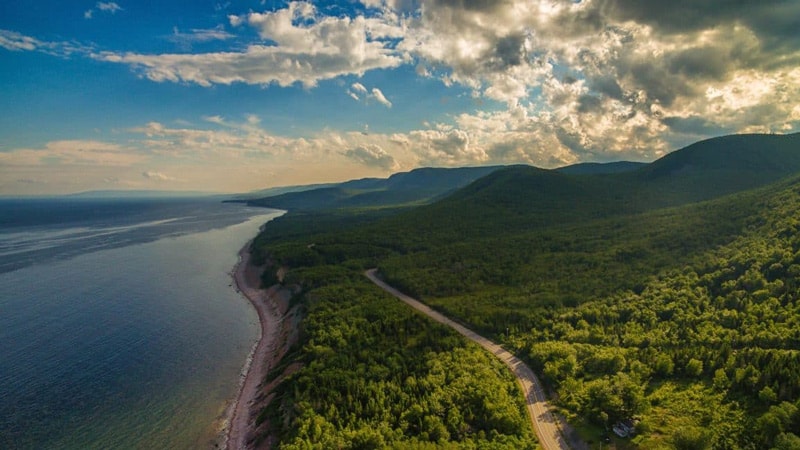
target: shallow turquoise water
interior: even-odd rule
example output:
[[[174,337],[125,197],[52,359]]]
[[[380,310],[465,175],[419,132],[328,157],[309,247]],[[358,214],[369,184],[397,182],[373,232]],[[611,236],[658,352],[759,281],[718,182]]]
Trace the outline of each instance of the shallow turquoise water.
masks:
[[[201,213],[184,232],[174,227],[144,243],[131,238],[125,246],[71,255],[0,274],[0,448],[206,448],[215,436],[215,423],[237,390],[240,369],[258,333],[258,318],[248,303],[231,286],[230,271],[236,262],[238,250],[257,233],[258,227],[276,215],[267,210],[221,210],[237,216],[233,221],[212,217],[203,228]],[[30,233],[54,233],[55,224]]]

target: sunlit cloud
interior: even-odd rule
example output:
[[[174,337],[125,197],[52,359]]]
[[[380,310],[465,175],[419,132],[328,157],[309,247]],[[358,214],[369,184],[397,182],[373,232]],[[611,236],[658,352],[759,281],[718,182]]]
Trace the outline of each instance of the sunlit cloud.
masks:
[[[299,83],[307,87],[315,87],[319,81],[346,75],[362,75],[369,70],[399,67],[404,62],[382,39],[387,31],[375,36],[371,27],[377,19],[367,19],[362,16],[337,18],[319,15],[312,3],[292,2],[285,9],[264,13],[252,12],[242,16],[230,16],[230,26],[238,27],[246,24],[257,30],[260,36],[271,44],[255,43],[241,51],[189,54],[150,54],[103,52],[92,56],[103,61],[129,65],[152,81],[194,83],[202,86],[239,83],[263,85],[276,84],[284,87]],[[298,17],[306,20],[297,23]]]
[[[393,103],[389,101],[384,95],[381,90],[377,88],[373,88],[371,92],[373,98],[374,98],[381,104],[387,107],[387,108],[391,108]]]
[[[347,157],[363,165],[376,167],[386,171],[396,170],[399,166],[393,157],[376,144],[364,145],[345,150],[342,154]]]
[[[359,82],[354,82],[351,86],[354,91],[357,92],[361,94],[366,94],[367,92],[367,88]]]
[[[161,51],[127,50],[75,40],[54,41],[51,34],[31,35],[0,29],[0,48],[13,53],[36,52],[68,59],[107,63],[133,72],[135,83],[183,86],[212,93],[231,85],[259,92],[301,85],[315,109],[328,88],[353,117],[351,125],[344,119],[314,127],[307,125],[302,110],[295,119],[299,130],[286,137],[266,112],[209,106],[195,113],[196,122],[146,117],[120,127],[124,135],[111,144],[90,139],[69,141],[43,138],[41,145],[0,152],[0,163],[14,167],[84,165],[124,167],[138,165],[133,179],[144,173],[175,173],[166,163],[276,164],[283,168],[299,162],[316,168],[316,163],[377,173],[425,165],[448,166],[523,162],[547,168],[583,161],[650,160],[693,141],[715,135],[743,132],[795,132],[800,130],[800,51],[795,18],[800,16],[800,3],[772,0],[742,6],[721,0],[698,2],[666,2],[623,0],[550,1],[365,0],[355,7],[328,9],[311,2],[291,2],[266,10],[237,10],[231,5],[219,9],[216,23],[169,25],[153,39],[162,43]],[[414,96],[471,97],[471,105],[431,112],[413,109]],[[116,14],[114,21],[125,18],[123,6],[113,2],[98,2],[87,12],[88,18]],[[367,123],[390,114],[402,119],[383,124]]]
[[[8,167],[17,166],[129,166],[143,160],[144,156],[130,149],[114,143],[86,140],[65,140],[49,142],[42,148],[24,148],[0,153],[0,163]]]

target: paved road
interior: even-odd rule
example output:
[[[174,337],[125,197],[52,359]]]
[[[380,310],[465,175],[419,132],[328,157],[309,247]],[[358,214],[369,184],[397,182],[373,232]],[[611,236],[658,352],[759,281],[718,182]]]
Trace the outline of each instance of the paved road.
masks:
[[[560,431],[558,420],[550,410],[540,382],[531,369],[515,356],[492,341],[453,321],[422,303],[406,295],[377,278],[377,269],[371,269],[364,273],[370,280],[383,289],[420,312],[440,323],[445,324],[492,353],[511,368],[524,392],[528,411],[535,431],[542,447],[546,450],[565,449],[570,448]]]

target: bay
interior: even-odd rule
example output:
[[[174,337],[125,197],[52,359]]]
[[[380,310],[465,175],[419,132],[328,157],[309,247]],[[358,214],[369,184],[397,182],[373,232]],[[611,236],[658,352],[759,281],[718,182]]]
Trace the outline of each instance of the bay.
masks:
[[[237,260],[237,251],[256,234],[260,226],[281,213],[213,202],[184,202],[160,206],[134,219],[124,210],[77,222],[5,226],[1,231],[0,259],[21,261],[20,255],[32,251],[42,263],[33,262],[29,254],[22,266],[0,273],[0,448],[207,448],[214,443],[225,408],[237,392],[240,370],[259,332],[257,316],[250,305],[232,287],[230,273]]]

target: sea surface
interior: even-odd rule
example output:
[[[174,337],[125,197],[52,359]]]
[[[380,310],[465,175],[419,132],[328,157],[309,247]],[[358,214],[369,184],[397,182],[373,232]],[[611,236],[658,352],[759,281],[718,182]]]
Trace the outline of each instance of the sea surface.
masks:
[[[209,448],[217,436],[227,404],[236,396],[242,366],[259,333],[258,318],[250,304],[235,291],[230,275],[240,249],[262,226],[281,212],[202,199],[150,200],[25,199],[0,201],[0,449],[109,449],[116,448],[171,449]]]

